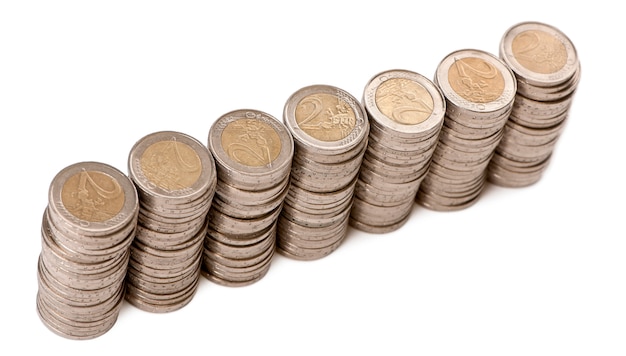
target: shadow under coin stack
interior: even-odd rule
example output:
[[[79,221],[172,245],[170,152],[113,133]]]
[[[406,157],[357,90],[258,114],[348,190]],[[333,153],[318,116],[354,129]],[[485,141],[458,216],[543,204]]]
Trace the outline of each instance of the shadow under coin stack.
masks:
[[[202,274],[208,279],[221,285],[234,287],[248,285],[260,280],[270,268],[276,245],[276,222],[282,208],[284,198],[289,188],[289,175],[293,154],[293,140],[282,122],[264,112],[253,110],[236,110],[221,116],[211,127],[208,139],[208,146],[216,161],[218,172],[218,181],[215,199],[209,213],[209,226],[204,245],[204,253]]]
[[[351,213],[350,224],[357,229],[372,233],[386,233],[400,228],[408,219],[415,203],[415,198],[421,182],[427,173],[432,155],[437,143],[445,112],[445,101],[439,89],[433,82],[419,74],[404,70],[393,70],[380,73],[370,80],[364,90],[363,103],[370,122],[369,139],[355,191],[355,197]]]
[[[132,147],[128,160],[129,174],[139,193],[140,204],[137,233],[131,247],[131,256],[127,278],[127,288],[126,299],[133,305],[145,311],[157,313],[169,312],[182,308],[190,302],[195,294],[199,282],[202,253],[202,246],[207,227],[206,216],[214,195],[216,180],[215,163],[207,148],[200,142],[186,134],[170,131],[161,131],[143,137]]]
[[[126,175],[111,166],[96,162],[83,162],[66,167],[54,177],[49,190],[49,202],[44,214],[42,224],[42,247],[38,267],[38,278],[37,311],[44,324],[52,331],[61,336],[71,339],[91,339],[106,333],[116,322],[125,293],[124,282],[130,253],[130,249],[137,223],[138,199],[136,190]]]
[[[302,88],[293,94],[285,104],[283,120],[294,138],[295,150],[291,173],[291,187],[285,201],[278,225],[277,248],[281,254],[299,260],[312,260],[321,258],[335,251],[346,237],[355,185],[366,147],[369,130],[369,123],[359,102],[350,94],[335,87],[324,85],[315,85]]]
[[[516,83],[514,75],[508,66],[498,58],[489,53],[480,50],[466,49],[450,53],[438,66],[435,76],[435,82],[441,89],[446,101],[446,114],[437,146],[434,152],[429,170],[418,191],[417,202],[426,207],[438,211],[450,211],[463,209],[474,204],[485,186],[487,167],[492,156],[503,135],[503,128],[512,109],[516,90]]]
[[[580,65],[575,48],[570,40],[560,31],[552,26],[535,22],[524,22],[507,29],[500,43],[500,56],[511,68],[517,79],[517,93],[514,106],[504,131],[504,135],[488,168],[488,178],[490,182],[500,186],[519,187],[531,185],[539,180],[549,163],[553,150],[562,131],[580,78]]]

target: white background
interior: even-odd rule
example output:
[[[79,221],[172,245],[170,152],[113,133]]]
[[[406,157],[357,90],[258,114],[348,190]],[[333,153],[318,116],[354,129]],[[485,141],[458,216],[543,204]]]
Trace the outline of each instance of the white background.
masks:
[[[624,23],[619,11],[598,1],[583,3],[547,1],[499,2],[385,1],[376,3],[244,1],[197,2],[131,1],[5,1],[0,6],[1,208],[1,239],[0,354],[40,352],[67,355],[251,354],[298,355],[340,354],[507,355],[626,355],[626,262],[624,146]],[[547,22],[559,28],[572,39],[582,64],[582,76],[568,122],[541,182],[527,188],[507,189],[489,185],[474,206],[458,212],[440,213],[415,205],[410,221],[401,229],[385,235],[372,235],[352,230],[338,251],[321,260],[302,263],[277,255],[267,276],[250,287],[228,288],[203,280],[191,304],[170,314],[148,314],[125,303],[114,327],[107,334],[89,341],[68,340],[51,333],[37,318],[35,304],[41,220],[51,179],[64,167],[80,161],[101,161],[125,171],[129,150],[140,137],[161,130],[178,130],[206,143],[211,122],[226,112],[243,108],[259,109],[281,119],[284,102],[296,89],[313,84],[333,84],[360,98],[366,82],[379,71],[398,68],[412,70],[432,78],[439,61],[452,51],[469,47],[497,54],[500,38],[511,25],[528,20]]]

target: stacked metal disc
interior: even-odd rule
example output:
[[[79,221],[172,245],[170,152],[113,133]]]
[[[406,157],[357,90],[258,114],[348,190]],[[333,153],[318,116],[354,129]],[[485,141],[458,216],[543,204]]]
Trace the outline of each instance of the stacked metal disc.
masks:
[[[124,283],[130,252],[129,248],[136,229],[138,206],[137,192],[128,177],[111,166],[96,162],[80,162],[64,168],[54,177],[49,190],[49,202],[44,214],[42,224],[42,249],[38,263],[38,278],[37,311],[43,323],[52,331],[61,336],[72,339],[91,339],[106,333],[116,322],[125,291]]]
[[[199,282],[203,243],[207,228],[206,217],[214,195],[216,183],[216,172],[214,160],[207,148],[199,141],[183,133],[172,131],[163,131],[150,134],[137,141],[130,151],[128,162],[129,175],[136,186],[139,194],[140,203],[137,232],[131,248],[131,256],[127,278],[127,288],[126,299],[135,306],[145,311],[157,313],[169,312],[182,308],[192,300]]]
[[[486,169],[493,154],[503,135],[503,128],[512,109],[516,90],[516,80],[511,70],[502,60],[487,52],[471,49],[465,49],[450,53],[440,62],[435,75],[435,82],[441,89],[446,100],[446,113],[438,144],[434,152],[429,170],[418,191],[417,202],[432,210],[445,211],[464,209],[476,202],[486,182]]]
[[[352,95],[336,87],[325,85],[313,85],[298,90],[286,101],[283,120],[294,138],[295,150],[291,173],[291,187],[285,199],[285,204],[279,219],[278,228],[277,247],[279,252],[286,256],[301,260],[310,260],[322,258],[337,249],[346,236],[356,181],[366,147],[369,129],[369,123],[359,102]]]
[[[504,135],[489,166],[488,173],[489,181],[500,186],[519,187],[531,185],[539,180],[549,163],[552,153],[565,124],[572,101],[580,79],[580,65],[575,48],[570,40],[559,30],[549,25],[536,22],[525,22],[513,26],[506,31],[500,43],[500,56],[511,68],[517,78],[517,93],[514,106],[504,131]]]
[[[350,222],[353,227],[370,233],[384,233],[398,229],[408,220],[421,182],[427,173],[431,158],[437,143],[445,112],[445,101],[439,88],[431,81],[420,74],[404,70],[392,70],[377,74],[366,85],[363,96],[363,103],[370,122],[369,139],[356,187]]]
[[[210,280],[225,286],[242,286],[251,284],[261,279],[270,268],[276,245],[276,222],[282,208],[284,198],[289,188],[289,175],[293,154],[293,140],[282,122],[268,114],[257,110],[235,110],[220,117],[211,126],[208,139],[208,146],[217,163],[218,179],[216,195],[209,213],[209,227],[204,244],[203,275]]]

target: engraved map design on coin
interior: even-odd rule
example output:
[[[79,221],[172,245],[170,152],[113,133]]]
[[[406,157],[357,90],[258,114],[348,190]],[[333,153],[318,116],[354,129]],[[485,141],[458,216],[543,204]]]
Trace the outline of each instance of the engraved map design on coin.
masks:
[[[247,166],[257,167],[271,165],[274,160],[279,156],[282,145],[278,134],[275,129],[265,122],[256,119],[248,118],[243,118],[230,122],[224,129],[221,136],[221,144],[224,150],[232,160]]]
[[[101,172],[81,170],[82,171],[69,177],[62,187],[61,196],[62,202],[65,208],[73,215],[79,219],[91,222],[102,222],[110,219],[114,217],[122,210],[125,199],[124,191],[118,181],[110,176]]]
[[[141,168],[146,178],[160,188],[165,190],[172,191],[184,189],[191,187],[200,177],[202,170],[202,164],[198,155],[191,147],[172,138],[171,140],[160,141],[153,144],[146,148],[140,159]]]
[[[450,67],[448,73],[448,80],[450,85],[455,92],[463,98],[471,102],[478,103],[489,103],[499,98],[504,91],[505,83],[502,73],[492,64],[480,58],[474,57],[466,57],[459,59],[455,58],[453,63]]]
[[[564,67],[567,61],[567,50],[565,46],[559,39],[552,35],[543,31],[537,30],[529,30],[518,34],[512,41],[512,49],[515,59],[524,67],[534,72],[544,74],[549,74],[557,72]]]
[[[295,118],[298,125],[305,133],[316,139],[327,142],[332,141],[338,141],[348,136],[352,131],[356,124],[356,117],[354,112],[350,105],[337,96],[325,93],[318,93],[304,97],[297,105],[295,111]]]
[[[394,78],[385,81],[378,86],[375,95],[375,99],[378,109],[387,117],[401,124],[412,125],[418,124],[429,118],[433,111],[434,102],[432,97],[428,91],[421,85],[414,81],[402,78]]]

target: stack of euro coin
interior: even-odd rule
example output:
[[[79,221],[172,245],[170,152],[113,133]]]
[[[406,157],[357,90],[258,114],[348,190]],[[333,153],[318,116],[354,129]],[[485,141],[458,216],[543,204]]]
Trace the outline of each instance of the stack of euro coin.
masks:
[[[208,146],[216,161],[218,181],[214,200],[208,215],[209,225],[204,244],[202,273],[208,279],[219,284],[232,287],[248,285],[258,281],[269,271],[275,251],[276,241],[276,223],[289,187],[289,174],[294,150],[292,137],[282,122],[262,111],[241,109],[229,112],[223,115],[214,122],[209,131]]]
[[[445,113],[445,101],[440,90],[432,81],[417,73],[405,70],[390,70],[375,75],[366,85],[362,99],[370,124],[370,129],[368,142],[355,192],[355,197],[351,213],[350,224],[357,229],[372,233],[385,233],[398,229],[408,220],[415,202],[415,198],[421,182],[427,173],[433,152],[437,144]]]
[[[446,101],[446,111],[444,122],[428,173],[420,186],[416,200],[425,207],[439,211],[448,211],[464,209],[477,201],[485,185],[488,165],[503,135],[503,128],[513,107],[516,90],[516,82],[513,72],[503,61],[488,52],[472,49],[465,49],[450,53],[439,63],[435,76],[435,82],[441,89]]]
[[[366,149],[369,130],[369,123],[362,107],[358,100],[344,90],[328,85],[312,85],[300,89],[289,97],[284,107],[283,120],[293,137],[295,145],[295,150],[291,172],[291,186],[285,199],[284,207],[279,219],[277,237],[278,251],[284,255],[299,260],[312,260],[321,258],[335,251],[341,244],[347,234],[355,187],[363,156]]]
[[[137,233],[131,247],[131,256],[127,278],[127,289],[126,298],[130,303],[143,310],[158,313],[169,312],[182,308],[192,300],[199,284],[203,242],[207,227],[206,216],[211,204],[216,187],[216,174],[215,163],[206,146],[191,136],[176,131],[160,131],[148,135],[138,140],[132,148],[128,158],[129,175],[137,188],[140,202]]]
[[[564,128],[580,77],[580,64],[575,47],[569,38],[557,28],[543,23],[533,22],[523,22],[513,26],[506,31],[500,42],[500,56],[511,68],[517,79],[517,92],[514,106],[504,130],[504,135],[488,168],[488,180],[497,185],[509,187],[521,187],[530,185],[538,181],[549,164],[552,153]]]
[[[106,164],[97,162],[80,162],[64,168],[54,177],[49,190],[49,202],[43,216],[42,227],[42,246],[38,266],[38,278],[37,311],[44,324],[51,330],[61,336],[72,339],[91,339],[104,334],[115,324],[124,298],[125,288],[124,282],[130,254],[130,248],[137,224],[138,198],[135,188],[129,178],[118,170]]]

